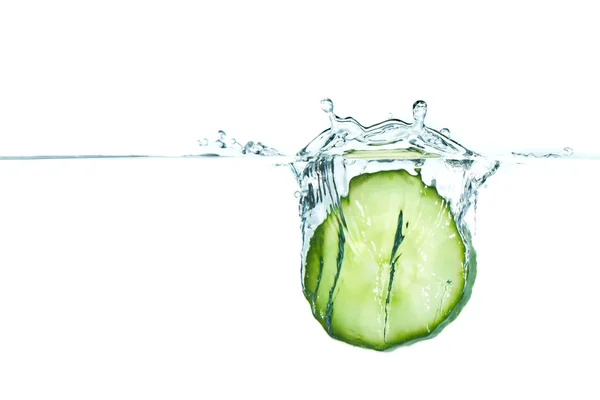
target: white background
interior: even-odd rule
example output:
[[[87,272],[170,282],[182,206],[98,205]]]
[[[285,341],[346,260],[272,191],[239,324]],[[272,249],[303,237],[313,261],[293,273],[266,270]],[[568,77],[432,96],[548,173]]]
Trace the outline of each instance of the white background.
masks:
[[[600,352],[595,333],[598,302],[597,213],[597,164],[581,162],[507,166],[492,180],[480,199],[478,225],[479,273],[472,299],[459,318],[434,340],[385,354],[363,350],[330,340],[314,320],[300,290],[299,255],[300,240],[292,174],[257,163],[214,160],[1,161],[0,165],[0,399],[58,398],[155,398],[168,399],[245,397],[280,398],[534,398],[555,395],[562,398],[599,398],[596,365]],[[403,2],[369,2],[357,7],[349,2],[139,2],[53,2],[5,1],[0,4],[0,155],[99,153],[194,153],[197,139],[224,130],[241,141],[259,140],[288,153],[295,151],[327,126],[318,101],[327,95],[335,101],[337,113],[370,125],[392,114],[409,120],[411,103],[420,98],[429,103],[428,123],[435,128],[446,127],[471,149],[493,153],[524,149],[559,150],[568,145],[579,155],[600,153],[596,113],[600,106],[597,43],[600,34],[593,2]]]

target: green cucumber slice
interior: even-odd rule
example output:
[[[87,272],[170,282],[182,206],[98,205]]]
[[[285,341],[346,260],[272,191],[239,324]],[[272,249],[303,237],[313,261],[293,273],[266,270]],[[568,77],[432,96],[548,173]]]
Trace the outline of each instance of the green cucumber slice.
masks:
[[[448,204],[433,187],[426,186],[419,177],[400,170],[362,174],[350,180],[348,196],[341,199],[341,211],[332,209],[326,219],[315,231],[310,241],[305,263],[303,288],[305,296],[312,306],[313,314],[330,336],[354,345],[380,350],[384,350],[433,336],[456,316],[468,298],[475,274],[475,260],[465,261],[465,244],[457,228]]]

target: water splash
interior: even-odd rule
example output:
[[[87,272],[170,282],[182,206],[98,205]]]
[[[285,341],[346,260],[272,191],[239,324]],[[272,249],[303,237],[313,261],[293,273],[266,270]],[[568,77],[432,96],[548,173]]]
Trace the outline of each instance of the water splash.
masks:
[[[197,141],[199,150],[183,154],[150,154],[146,153],[134,154],[129,153],[117,154],[71,154],[31,155],[0,155],[0,160],[44,160],[67,159],[140,158],[183,158],[206,157],[274,157],[279,159],[274,165],[286,165],[323,154],[343,155],[350,159],[363,156],[375,158],[427,158],[432,157],[452,159],[465,159],[476,158],[480,155],[468,150],[450,137],[450,130],[446,128],[438,130],[425,126],[424,122],[427,111],[427,104],[420,100],[413,104],[413,123],[407,123],[397,119],[390,112],[387,120],[371,126],[365,127],[351,117],[341,118],[334,113],[334,104],[328,97],[321,101],[321,108],[328,115],[330,127],[315,138],[305,147],[294,155],[285,154],[260,142],[249,141],[244,145],[222,131],[218,131],[216,139],[203,138]],[[597,156],[579,154],[573,158],[573,148],[565,147],[562,152],[540,153],[515,152],[498,155],[488,155],[487,158],[505,162],[525,163],[531,160],[569,157],[572,158],[598,160]],[[286,159],[289,163],[282,162],[282,158]]]
[[[234,138],[227,135],[224,131],[219,130],[217,139],[213,141],[209,141],[209,138],[204,138],[197,141],[201,149],[199,155],[207,157],[225,157],[248,156],[263,156],[270,157],[283,155],[276,150],[265,145],[260,142],[249,141],[244,146]]]
[[[549,152],[551,153],[530,152],[526,153],[522,152],[512,152],[511,154],[517,159],[526,158],[542,159],[561,158],[569,157],[574,154],[574,150],[569,147],[564,147],[561,154],[555,153]]]
[[[425,125],[427,106],[426,102],[421,100],[414,102],[412,110],[413,122],[408,123],[394,117],[390,112],[387,120],[371,126],[364,126],[351,117],[342,118],[335,114],[333,101],[327,97],[320,101],[321,110],[328,115],[330,127],[317,136],[295,155],[286,155],[260,142],[249,141],[244,145],[228,135],[223,131],[219,131],[216,140],[205,138],[198,140],[200,148],[199,157],[240,157],[249,156],[282,157],[288,158],[290,162],[278,165],[291,165],[294,171],[298,162],[305,161],[324,155],[340,155],[349,160],[362,157],[371,158],[413,158],[417,159],[438,158],[448,159],[450,166],[460,160],[479,159],[483,156],[467,148],[452,138],[449,128],[434,129]],[[489,160],[522,163],[530,160],[572,157],[574,153],[572,148],[566,147],[560,152],[540,153],[536,152],[512,152],[507,155],[497,155],[485,156]]]
[[[523,158],[525,159],[529,158],[529,159],[533,158],[534,159],[543,159],[562,158],[566,155],[562,154],[552,153],[537,153],[531,152],[527,153],[519,152],[511,152],[511,153],[514,157],[516,161]]]
[[[389,119],[366,128],[352,117],[341,118],[335,114],[333,102],[329,99],[323,99],[320,106],[330,119],[330,128],[324,131],[298,152],[298,156],[306,158],[315,157],[325,154],[332,155],[341,155],[352,158],[359,158],[363,155],[369,158],[381,157],[386,158],[396,156],[402,158],[412,157],[417,158],[468,158],[476,155],[450,138],[448,129],[436,130],[426,126],[424,122],[427,112],[427,105],[422,99],[413,104],[413,122],[409,123],[396,119]]]
[[[420,100],[415,102],[412,107],[413,123],[408,123],[398,119],[392,119],[366,127],[351,117],[341,118],[334,113],[334,103],[328,98],[321,100],[321,108],[328,115],[330,126],[298,152],[298,159],[292,164],[300,189],[300,210],[305,236],[310,236],[310,228],[321,224],[331,207],[335,207],[340,197],[347,196],[348,184],[352,177],[365,173],[383,170],[405,169],[413,174],[419,174],[426,185],[436,187],[440,193],[452,205],[455,215],[466,217],[471,206],[475,207],[477,191],[496,171],[500,165],[499,161],[482,156],[451,139],[449,129],[443,128],[438,131],[425,125],[427,102]],[[463,218],[459,223],[467,222]]]
[[[323,316],[317,315],[316,297],[304,287],[307,261],[311,240],[319,226],[332,215],[339,219],[339,230],[343,232],[344,243],[362,243],[365,239],[361,233],[357,236],[346,229],[343,213],[342,199],[348,197],[351,179],[361,175],[383,171],[404,171],[420,179],[426,187],[433,187],[448,205],[464,246],[465,269],[474,270],[476,266],[476,255],[473,243],[476,221],[477,197],[479,190],[498,169],[500,165],[499,161],[483,157],[450,138],[450,131],[446,128],[438,130],[426,126],[427,104],[421,100],[414,103],[412,109],[413,121],[409,123],[398,119],[390,119],[371,126],[364,126],[351,117],[341,118],[335,114],[333,102],[329,99],[322,99],[321,107],[328,117],[330,126],[298,152],[298,159],[291,164],[300,188],[294,195],[299,198],[299,211],[303,241],[302,252],[302,280],[304,293],[311,304],[316,318],[323,320]],[[326,329],[331,336],[336,337],[327,324]],[[446,324],[454,317],[448,314]],[[385,319],[382,314],[376,318]]]

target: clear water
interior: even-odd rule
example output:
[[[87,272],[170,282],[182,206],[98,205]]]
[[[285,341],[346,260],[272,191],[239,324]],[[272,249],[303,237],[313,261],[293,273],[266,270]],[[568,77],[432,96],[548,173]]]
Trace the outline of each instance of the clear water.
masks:
[[[573,150],[567,147],[560,152],[552,153],[529,153],[517,152],[501,157],[485,156],[467,148],[451,138],[449,130],[445,129],[436,130],[425,125],[427,105],[420,100],[413,105],[413,121],[409,123],[392,118],[372,126],[364,126],[352,118],[341,118],[334,113],[333,103],[326,98],[321,104],[331,125],[296,154],[286,155],[259,142],[240,143],[223,132],[219,132],[216,138],[198,140],[199,152],[175,157],[208,159],[212,157],[260,159],[290,169],[298,186],[296,193],[301,221],[302,248],[301,252],[302,266],[306,255],[309,241],[316,227],[322,223],[330,209],[340,207],[340,198],[348,194],[348,185],[352,177],[369,172],[403,169],[414,175],[418,171],[426,185],[435,187],[439,193],[449,204],[466,248],[465,260],[469,260],[475,253],[476,210],[480,192],[490,177],[495,174],[502,163],[524,164],[551,159],[575,159]],[[65,156],[0,157],[0,159],[109,158],[147,158],[164,156],[140,155],[71,155]]]
[[[301,261],[301,278],[304,283],[304,267],[310,241],[316,229],[332,211],[341,209],[340,199],[348,194],[349,181],[360,174],[388,170],[404,170],[413,175],[419,174],[425,185],[434,187],[449,205],[465,247],[465,262],[476,265],[476,220],[477,204],[480,190],[487,186],[487,180],[496,173],[502,164],[528,164],[551,159],[575,159],[573,149],[566,147],[561,151],[549,153],[519,152],[498,156],[486,156],[469,149],[452,139],[448,129],[434,129],[426,125],[427,104],[423,101],[415,102],[412,110],[413,122],[392,118],[371,126],[364,126],[352,118],[341,118],[334,113],[334,106],[332,100],[324,99],[320,105],[327,116],[331,126],[316,137],[295,155],[285,155],[261,143],[248,142],[244,146],[220,131],[216,140],[203,139],[199,141],[202,156],[241,157],[279,157],[277,164],[290,168],[298,184],[298,189],[295,194],[298,201],[302,240]]]
[[[353,118],[341,118],[335,115],[332,100],[324,99],[321,103],[322,109],[329,118],[330,126],[298,152],[288,163],[297,181],[299,188],[295,195],[298,199],[302,233],[301,270],[302,283],[305,275],[304,268],[311,238],[330,213],[343,218],[341,199],[347,196],[351,179],[361,174],[389,170],[403,170],[412,175],[419,176],[426,186],[435,187],[440,196],[448,203],[465,247],[465,269],[474,269],[476,264],[472,238],[475,232],[476,212],[478,191],[500,166],[500,162],[482,156],[451,139],[448,129],[436,130],[425,125],[427,105],[424,101],[416,101],[413,106],[413,121],[408,123],[398,119],[390,119],[366,128]],[[261,144],[249,143],[242,145],[221,131],[215,141],[204,139],[199,142],[205,156],[283,156],[279,152]],[[308,294],[303,288],[315,311],[315,297]],[[328,323],[328,333],[333,336]]]
[[[330,212],[341,208],[340,199],[348,194],[349,183],[353,177],[366,173],[388,170],[404,170],[413,175],[419,175],[425,185],[434,187],[449,205],[465,247],[465,262],[475,264],[475,251],[476,215],[479,192],[491,176],[495,174],[502,163],[525,164],[541,160],[561,158],[573,158],[574,150],[566,146],[561,152],[546,153],[520,152],[497,156],[482,155],[451,138],[450,130],[444,128],[437,130],[426,125],[427,105],[424,101],[415,101],[412,111],[413,122],[406,122],[392,117],[380,123],[370,126],[364,126],[351,117],[341,118],[335,114],[333,102],[329,99],[323,99],[320,106],[328,117],[330,126],[294,155],[287,155],[260,142],[249,141],[245,145],[220,130],[215,138],[198,140],[199,152],[175,157],[190,158],[251,158],[265,160],[270,163],[290,169],[298,185],[295,194],[297,199],[302,241],[301,254],[301,277],[304,278],[304,267],[310,240],[315,230],[327,217]],[[43,156],[27,158],[101,158],[114,156],[83,155],[79,156]],[[117,156],[118,157],[163,157],[145,155]]]
[[[249,142],[243,145],[221,130],[213,141],[206,138],[199,140],[201,157],[239,157],[243,156],[282,157],[288,162],[278,164],[289,166],[294,174],[300,189],[294,194],[299,200],[299,211],[303,241],[302,266],[308,249],[308,243],[315,230],[326,218],[330,209],[340,207],[340,198],[348,195],[348,184],[353,177],[365,173],[387,170],[405,170],[414,175],[419,173],[425,185],[436,187],[437,191],[449,204],[464,241],[468,243],[475,232],[478,191],[496,171],[502,162],[496,158],[485,157],[465,147],[450,137],[450,131],[445,128],[437,130],[425,125],[427,105],[424,101],[415,101],[412,112],[414,121],[410,123],[391,118],[380,123],[366,127],[351,117],[341,118],[335,114],[333,102],[329,99],[323,99],[320,106],[330,120],[330,127],[317,136],[294,156],[286,156],[278,151],[259,142]],[[511,153],[512,161],[518,162],[522,160],[534,158],[553,158],[571,156],[574,150],[566,147],[561,155],[557,154]],[[473,252],[472,247],[467,246],[467,253]],[[467,259],[472,255],[466,253]]]

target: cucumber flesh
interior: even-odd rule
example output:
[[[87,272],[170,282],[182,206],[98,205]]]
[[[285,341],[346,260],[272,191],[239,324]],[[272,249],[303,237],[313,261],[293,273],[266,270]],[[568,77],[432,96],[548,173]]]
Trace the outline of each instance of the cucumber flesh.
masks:
[[[383,350],[429,337],[438,332],[459,310],[462,306],[474,274],[465,262],[465,247],[447,203],[437,192],[435,188],[426,186],[419,177],[400,170],[358,175],[350,181],[348,196],[341,199],[341,210],[331,211],[326,219],[315,231],[310,241],[305,263],[304,292],[312,306],[314,315],[331,337],[359,346]]]

